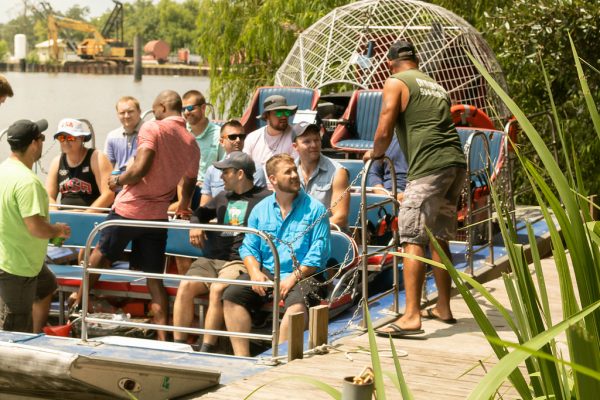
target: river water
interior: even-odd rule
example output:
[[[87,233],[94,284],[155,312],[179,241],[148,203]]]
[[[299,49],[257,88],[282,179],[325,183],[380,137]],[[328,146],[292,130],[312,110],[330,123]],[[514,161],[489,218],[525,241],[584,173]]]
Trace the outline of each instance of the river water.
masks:
[[[115,108],[116,101],[122,96],[129,95],[138,99],[143,111],[148,110],[157,94],[163,90],[170,89],[182,94],[188,90],[195,89],[208,96],[209,81],[208,77],[144,76],[141,82],[133,82],[133,76],[119,75],[107,75],[28,73],[4,73],[11,84],[15,95],[0,106],[0,131],[3,131],[15,121],[21,119],[39,120],[43,118],[47,119],[49,124],[44,145],[44,154],[41,160],[42,170],[38,170],[38,174],[44,181],[45,177],[43,170],[48,168],[51,161],[60,151],[60,146],[52,137],[60,120],[65,117],[84,118],[90,121],[96,134],[96,147],[103,149],[106,136],[109,131],[119,126]],[[5,136],[0,141],[0,160],[4,160],[11,152]]]

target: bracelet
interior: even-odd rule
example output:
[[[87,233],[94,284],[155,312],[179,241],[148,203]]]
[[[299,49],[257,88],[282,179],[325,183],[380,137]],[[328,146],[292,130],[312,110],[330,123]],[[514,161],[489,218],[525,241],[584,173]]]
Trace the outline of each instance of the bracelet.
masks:
[[[298,269],[296,269],[295,272],[296,277],[296,281],[299,282],[301,281],[303,277],[302,272]]]

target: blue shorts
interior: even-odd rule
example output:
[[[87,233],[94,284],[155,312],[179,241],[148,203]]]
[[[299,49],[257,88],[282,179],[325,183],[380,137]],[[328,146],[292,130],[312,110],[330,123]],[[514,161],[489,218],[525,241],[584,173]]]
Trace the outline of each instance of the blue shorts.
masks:
[[[121,226],[111,226],[102,230],[100,239],[98,245],[99,250],[109,261],[114,262],[120,260],[127,245],[132,242],[130,261],[130,269],[140,270],[144,272],[155,273],[163,273],[165,265],[165,253],[167,237],[167,229],[163,228],[131,227]],[[105,221],[114,220],[135,220],[123,217],[111,210]],[[157,222],[167,222],[167,220],[154,220]]]

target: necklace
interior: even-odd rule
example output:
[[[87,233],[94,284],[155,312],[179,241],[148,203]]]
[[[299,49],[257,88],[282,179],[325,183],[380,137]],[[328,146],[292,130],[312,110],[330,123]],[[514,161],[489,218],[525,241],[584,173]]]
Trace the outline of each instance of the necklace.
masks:
[[[274,137],[268,134],[268,128],[269,127],[265,128],[265,134],[264,138],[267,145],[270,150],[275,153],[282,140],[285,135],[285,131],[281,133],[277,139],[271,143],[269,143],[268,137]]]

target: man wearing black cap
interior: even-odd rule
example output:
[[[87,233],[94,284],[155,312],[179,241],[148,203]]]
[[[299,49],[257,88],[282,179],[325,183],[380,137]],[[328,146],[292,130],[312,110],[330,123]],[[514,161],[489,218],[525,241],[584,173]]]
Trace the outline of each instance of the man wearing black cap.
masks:
[[[300,182],[303,188],[307,193],[321,202],[327,209],[331,208],[330,222],[342,228],[346,227],[350,201],[350,197],[345,191],[349,185],[348,179],[349,175],[347,169],[337,162],[321,154],[321,138],[319,126],[303,121],[293,126],[293,147],[300,157],[296,161]],[[331,207],[333,202],[335,207]]]
[[[297,111],[297,106],[288,105],[285,97],[280,95],[273,95],[266,98],[263,104],[264,109],[262,114],[258,118],[266,121],[266,126],[258,129],[250,133],[247,137],[245,142],[243,151],[251,156],[256,163],[264,166],[269,159],[274,155],[279,154],[289,154],[295,157],[296,154],[292,146],[292,130],[288,120]]]
[[[42,183],[32,170],[33,165],[41,156],[45,137],[42,133],[48,126],[46,119],[34,122],[27,120],[20,120],[8,127],[7,136],[12,153],[0,166],[0,252],[0,329],[25,332],[32,332],[32,307],[36,295],[41,298],[46,297],[49,293],[40,294],[37,290],[37,280],[42,268],[49,239],[55,237],[66,238],[70,237],[70,227],[63,223],[52,224],[48,223],[49,209],[49,199]]]
[[[393,75],[384,83],[382,108],[374,140],[374,149],[366,153],[365,158],[378,159],[383,157],[391,141],[395,126],[400,145],[408,161],[408,184],[405,190],[399,213],[400,240],[406,253],[423,257],[429,241],[428,228],[450,258],[448,241],[454,238],[456,231],[456,212],[458,199],[465,182],[466,164],[460,141],[450,115],[450,99],[444,88],[418,69],[418,60],[413,43],[400,41],[393,44],[388,53],[388,63]],[[405,257],[403,271],[406,294],[406,306],[404,314],[395,322],[377,331],[381,335],[399,337],[423,333],[421,326],[421,318],[437,319],[447,323],[455,323],[450,307],[451,278],[445,270],[434,268],[434,275],[438,292],[437,305],[421,313],[420,304],[421,292],[425,276],[425,264]],[[432,260],[440,262],[440,256],[431,244]]]
[[[235,151],[230,153],[226,159],[213,164],[221,173],[225,191],[220,192],[206,205],[196,209],[191,219],[192,223],[207,223],[216,217],[219,225],[246,226],[248,216],[255,205],[268,196],[271,192],[254,184],[255,165],[250,156],[240,151]],[[206,232],[192,228],[190,232],[190,243],[204,250],[206,257],[201,257],[192,264],[186,275],[228,279],[235,279],[242,273],[247,272],[238,252],[245,234],[229,232]],[[182,281],[179,287],[174,305],[174,326],[190,327],[194,314],[194,298],[209,292],[209,307],[206,315],[205,328],[215,330],[221,329],[223,325],[223,310],[221,297],[228,284],[210,284],[194,281]],[[204,335],[201,351],[214,352],[218,337],[211,335]],[[175,332],[174,339],[178,342],[186,342],[187,333]]]

